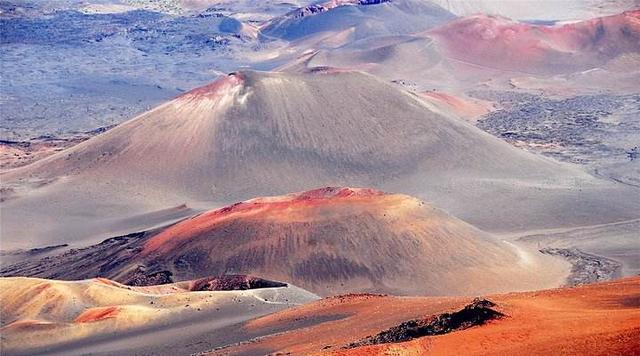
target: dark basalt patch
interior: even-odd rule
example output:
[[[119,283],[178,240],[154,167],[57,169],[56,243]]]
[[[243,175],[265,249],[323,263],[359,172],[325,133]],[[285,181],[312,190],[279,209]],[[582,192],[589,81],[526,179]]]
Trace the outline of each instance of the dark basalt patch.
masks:
[[[632,296],[626,297],[620,300],[620,302],[623,306],[633,308],[640,308],[640,295],[636,296]]]
[[[166,284],[173,283],[172,272],[166,270],[153,272],[146,272],[146,268],[143,266],[139,266],[132,276],[128,278],[127,285],[134,286],[150,286]]]
[[[19,260],[0,266],[0,277],[20,276],[53,279],[78,280],[99,277],[111,278],[117,273],[120,266],[131,262],[141,250],[144,243],[152,233],[142,232],[138,232],[107,239],[97,244],[86,247],[66,249],[64,245],[56,246],[52,249],[47,247],[21,252]],[[155,279],[170,284],[172,279],[150,274],[166,269],[164,268],[149,268],[142,265],[136,270],[131,272],[127,278],[117,281],[123,283],[128,283],[129,279],[139,279],[133,285],[144,285],[155,284],[150,280]],[[1,257],[7,256],[0,252]],[[57,253],[58,248],[62,251]],[[145,282],[148,278],[149,282]]]
[[[55,245],[38,248],[33,248],[28,250],[27,253],[30,255],[36,255],[52,251],[58,249],[64,248],[70,246],[67,244],[58,244],[60,245]]]
[[[194,281],[194,282],[190,289],[192,291],[217,291],[240,290],[267,288],[287,287],[286,283],[268,280],[251,276],[243,275],[224,275],[224,276],[205,278]]]
[[[491,308],[497,306],[492,302],[488,300],[475,298],[471,304],[465,306],[462,310],[451,313],[445,313],[423,319],[410,320],[381,332],[376,335],[367,337],[359,341],[350,344],[344,347],[346,349],[369,345],[402,342],[425,336],[441,335],[456,331],[467,329],[471,327],[485,324],[487,321],[501,318],[505,315]]]
[[[584,252],[576,248],[545,248],[538,250],[544,254],[562,257],[572,264],[571,272],[566,281],[565,286],[575,286],[611,280],[620,276],[621,272],[622,264],[616,261],[600,256]]]
[[[391,0],[359,0],[358,3],[360,5],[375,5],[391,2]]]

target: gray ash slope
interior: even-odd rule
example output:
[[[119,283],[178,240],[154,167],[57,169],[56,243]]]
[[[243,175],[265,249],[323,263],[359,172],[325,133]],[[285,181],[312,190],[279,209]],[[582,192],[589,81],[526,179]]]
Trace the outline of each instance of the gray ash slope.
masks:
[[[361,186],[408,194],[424,199],[481,228],[493,231],[507,231],[579,225],[636,218],[640,207],[640,195],[637,189],[594,178],[575,166],[561,163],[520,150],[466,123],[433,112],[417,97],[368,75],[356,72],[317,71],[303,74],[268,73],[247,71],[225,78],[209,86],[195,90],[72,148],[31,165],[4,173],[2,178],[9,195],[3,206],[2,223],[10,244],[40,246],[76,239],[97,239],[96,231],[113,236],[127,231],[109,231],[119,220],[181,204],[203,202],[215,206],[259,196],[274,195],[324,186]],[[46,224],[26,224],[27,221],[50,221]],[[36,185],[45,185],[24,195]]]
[[[264,38],[279,38],[292,41],[326,32],[336,33],[345,30],[352,31],[356,39],[378,36],[405,34],[420,32],[444,23],[454,18],[453,14],[434,4],[424,1],[407,0],[403,1],[354,1],[355,5],[349,4],[342,6],[329,6],[321,4],[314,4],[293,11],[285,15],[273,19],[260,29]]]

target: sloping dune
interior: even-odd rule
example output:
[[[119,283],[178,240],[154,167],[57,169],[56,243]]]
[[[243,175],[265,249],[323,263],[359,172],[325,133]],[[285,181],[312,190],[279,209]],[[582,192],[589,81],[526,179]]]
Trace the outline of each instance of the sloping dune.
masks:
[[[127,350],[127,346],[138,346],[147,344],[163,344],[163,340],[154,337],[154,333],[171,333],[173,329],[191,330],[186,336],[193,336],[299,304],[318,299],[314,295],[298,288],[284,284],[256,279],[239,278],[226,284],[227,292],[213,288],[191,288],[195,286],[211,285],[212,279],[150,287],[130,287],[105,279],[95,279],[70,282],[18,277],[0,279],[2,349],[7,355],[57,352],[68,353],[75,349],[90,346],[100,351],[100,344],[106,344],[104,351]],[[232,289],[252,284],[244,281],[261,281],[266,288],[242,290]],[[135,342],[120,338],[114,350],[109,341],[134,334]],[[220,286],[222,279],[213,279]]]
[[[461,75],[456,73],[448,59],[432,38],[419,34],[415,35],[378,36],[350,42],[335,48],[327,46],[322,46],[317,50],[301,60],[296,60],[283,67],[286,71],[305,70],[317,67],[332,67],[364,71],[389,81],[404,83],[413,89],[424,90],[436,88],[438,89],[447,88],[458,85]]]
[[[459,310],[473,299],[469,297],[443,298],[403,298],[369,295],[350,295],[326,299],[253,320],[244,324],[244,332],[254,338],[252,342],[230,345],[211,354],[265,354],[274,353],[358,355],[495,355],[499,354],[518,355],[544,354],[563,355],[634,355],[640,346],[640,298],[640,278],[634,277],[617,281],[568,289],[558,289],[535,292],[487,296],[489,300],[497,304],[496,309],[506,316],[465,330],[448,332],[441,335],[421,337],[407,342],[382,344],[348,349],[341,349],[348,345],[407,321],[425,318]]]
[[[409,194],[430,201],[454,215],[483,229],[502,231],[547,227],[570,226],[635,218],[640,210],[640,194],[621,185],[596,179],[577,168],[522,151],[464,122],[435,113],[419,98],[364,73],[323,70],[300,74],[250,72],[234,73],[202,88],[198,88],[85,142],[32,164],[3,173],[2,180],[6,201],[2,202],[3,248],[39,246],[71,242],[95,242],[102,238],[149,228],[132,217],[145,215],[147,223],[158,221],[149,218],[153,212],[185,204],[193,209],[211,208],[254,197],[306,190],[321,186],[363,186]]]

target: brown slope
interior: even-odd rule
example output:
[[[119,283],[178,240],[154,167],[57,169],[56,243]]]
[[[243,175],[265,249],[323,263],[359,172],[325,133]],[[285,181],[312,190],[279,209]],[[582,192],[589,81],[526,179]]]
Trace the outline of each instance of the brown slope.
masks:
[[[507,230],[612,221],[638,217],[640,193],[615,184],[599,181],[576,168],[524,152],[467,124],[435,113],[420,99],[368,75],[356,72],[319,72],[300,74],[244,72],[230,75],[210,85],[197,89],[76,146],[28,166],[9,171],[2,175],[3,186],[10,199],[2,203],[2,221],[5,248],[46,245],[76,241],[95,242],[98,238],[148,228],[151,217],[139,223],[128,218],[187,203],[191,207],[214,207],[254,197],[306,190],[317,186],[346,185],[366,186],[414,195],[434,202],[451,213],[484,229]]]
[[[103,276],[128,284],[142,285],[191,279],[209,275],[238,274],[251,274],[289,282],[321,295],[368,291],[405,295],[418,294],[436,295],[531,289],[558,285],[568,272],[564,263],[495,239],[491,236],[419,200],[405,195],[387,194],[369,189],[341,188],[323,188],[284,196],[254,199],[192,217],[158,232],[139,237],[113,239],[87,249],[34,262],[5,267],[1,274],[76,279]]]
[[[340,348],[409,320],[421,319],[459,310],[473,299],[469,297],[441,298],[401,298],[385,296],[353,295],[329,298],[247,322],[242,329],[248,335],[255,338],[248,342],[231,345],[210,354],[290,353],[295,354],[382,355],[450,355],[454,354],[473,355],[495,355],[499,354],[520,355],[592,355],[634,355],[639,348],[640,326],[640,278],[634,277],[617,281],[572,288],[487,296],[506,317],[464,330],[450,332],[443,335],[422,337],[407,342],[383,344],[345,350]]]

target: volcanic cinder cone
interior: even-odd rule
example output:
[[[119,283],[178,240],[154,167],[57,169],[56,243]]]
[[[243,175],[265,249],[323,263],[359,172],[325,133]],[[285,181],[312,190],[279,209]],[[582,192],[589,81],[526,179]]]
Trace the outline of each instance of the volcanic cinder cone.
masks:
[[[5,248],[97,239],[146,228],[193,213],[186,207],[215,207],[254,197],[307,190],[320,186],[362,186],[409,194],[429,201],[458,217],[483,229],[503,231],[588,224],[635,218],[640,210],[640,193],[621,185],[596,179],[574,166],[560,163],[518,149],[464,122],[435,113],[418,97],[363,73],[322,70],[303,74],[247,72],[234,73],[204,87],[196,89],[76,146],[30,165],[6,172],[1,176],[7,201],[2,203],[3,244]]]
[[[565,268],[557,263],[543,267],[543,261],[533,254],[519,250],[512,245],[498,240],[462,221],[417,199],[405,195],[387,194],[369,189],[343,188],[323,188],[310,191],[282,196],[254,199],[200,215],[170,227],[146,241],[140,255],[131,264],[118,268],[123,271],[132,270],[134,265],[147,264],[149,270],[169,269],[177,279],[188,279],[209,274],[248,273],[288,281],[321,295],[367,291],[405,295],[418,294],[460,294],[537,288],[555,285]]]
[[[193,279],[212,275],[249,274],[292,283],[320,295],[363,291],[404,295],[437,295],[468,294],[548,287],[560,284],[568,272],[568,266],[563,262],[500,240],[418,199],[400,194],[387,194],[373,189],[328,187],[280,196],[257,198],[200,214],[163,229],[136,237],[113,239],[75,252],[3,269],[5,275],[26,275],[48,278],[81,279],[104,276],[125,284],[142,285]]]
[[[453,14],[432,3],[418,0],[384,1],[331,0],[323,3],[318,3],[297,9],[287,14],[273,19],[262,26],[260,33],[267,39],[279,38],[291,41],[345,31],[351,32],[349,36],[353,40],[384,35],[397,34],[406,34],[425,30],[455,18]]]
[[[536,75],[570,73],[600,67],[612,59],[626,53],[638,53],[640,49],[640,9],[615,15],[555,26],[534,25],[522,22],[515,22],[505,18],[482,15],[471,16],[451,22],[427,32],[431,36],[442,46],[446,55],[455,60],[477,66],[504,71],[526,73]]]

